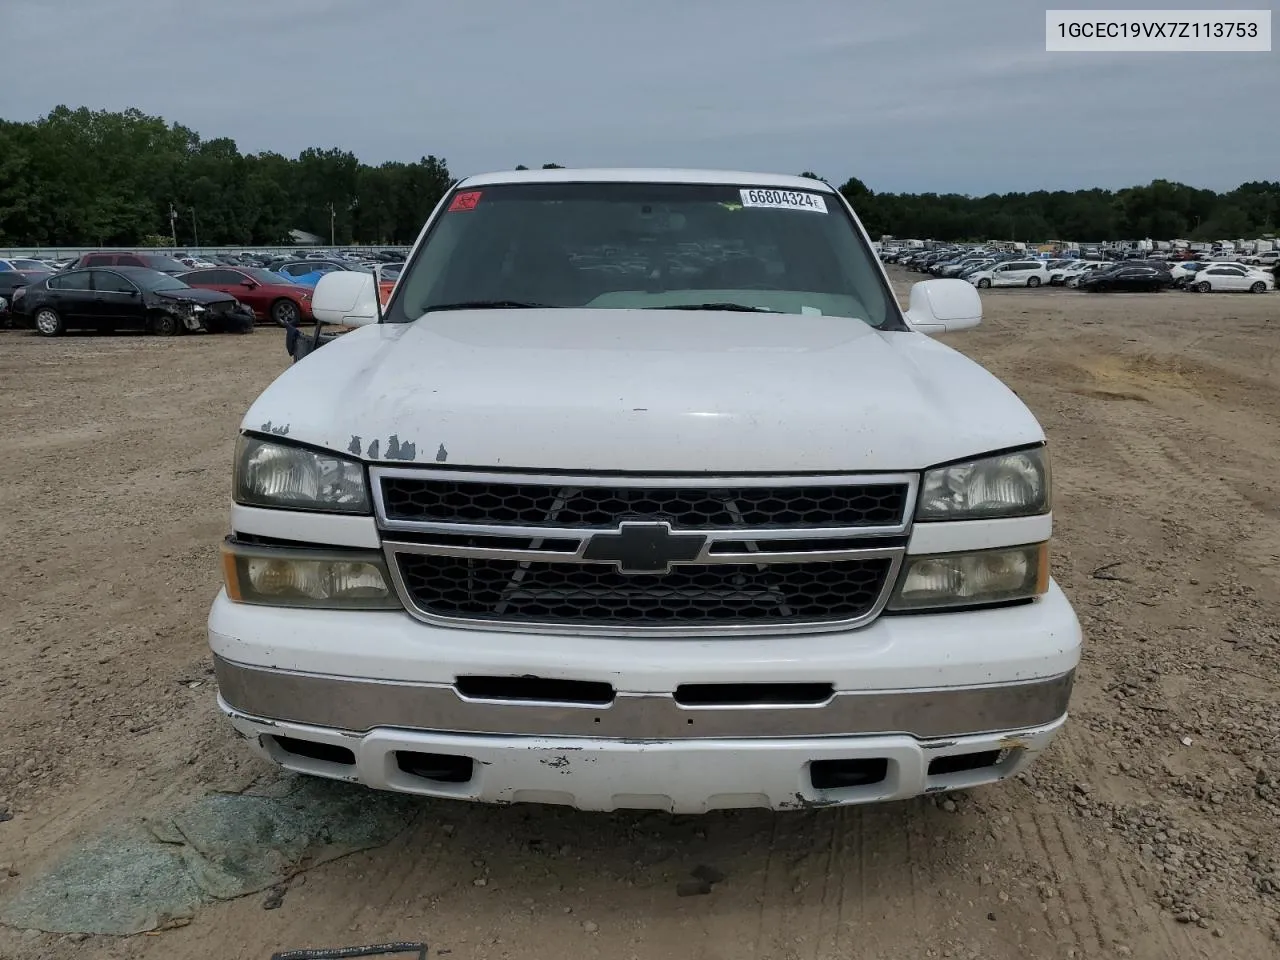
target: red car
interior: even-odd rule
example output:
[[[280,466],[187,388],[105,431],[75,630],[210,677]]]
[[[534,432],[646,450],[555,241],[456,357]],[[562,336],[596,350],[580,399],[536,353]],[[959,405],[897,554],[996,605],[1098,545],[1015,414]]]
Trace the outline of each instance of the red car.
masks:
[[[181,274],[178,278],[192,287],[222,291],[228,293],[251,308],[259,320],[272,321],[281,326],[295,325],[311,320],[311,289],[288,281],[279,274],[263,269],[239,267],[202,268]]]

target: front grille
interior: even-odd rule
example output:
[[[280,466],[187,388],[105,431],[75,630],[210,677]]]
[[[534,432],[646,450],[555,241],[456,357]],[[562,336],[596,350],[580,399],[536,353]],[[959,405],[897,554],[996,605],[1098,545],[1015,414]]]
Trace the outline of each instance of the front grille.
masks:
[[[561,630],[587,635],[770,635],[776,632],[847,629],[871,622],[887,601],[908,542],[918,480],[914,474],[664,477],[469,472],[437,468],[376,466],[370,470],[377,519],[398,594],[411,614],[428,622],[522,631]]]
[[[517,482],[513,483],[402,476],[382,476],[381,489],[385,518],[392,521],[595,529],[612,529],[622,520],[664,520],[682,529],[779,529],[888,527],[902,523],[909,493],[908,483],[857,483],[803,486],[686,487],[585,485]]]
[[[396,555],[405,591],[419,611],[432,616],[522,624],[619,627],[793,625],[857,620],[873,613],[886,587],[894,560],[883,557],[837,561],[763,564],[710,564],[681,566],[661,575],[625,575],[611,565],[471,558],[403,553]]]

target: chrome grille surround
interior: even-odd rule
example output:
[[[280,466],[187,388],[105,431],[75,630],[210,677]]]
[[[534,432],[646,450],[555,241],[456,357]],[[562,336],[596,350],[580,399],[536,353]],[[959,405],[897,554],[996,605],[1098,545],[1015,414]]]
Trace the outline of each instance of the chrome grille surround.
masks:
[[[744,636],[853,629],[873,621],[886,606],[902,563],[918,493],[919,474],[735,475],[636,476],[632,475],[477,472],[436,468],[375,466],[369,470],[375,514],[394,585],[408,613],[433,625],[490,630],[608,636]],[[781,503],[784,515],[799,515],[773,494],[822,490],[825,497],[861,498],[869,488],[882,493],[895,487],[900,505],[889,523],[880,508],[874,524],[746,526],[741,506],[726,495],[716,526],[685,525],[669,514],[630,512],[613,517],[613,524],[562,524],[556,516],[575,496],[580,504],[595,498],[615,505],[620,492],[632,491],[649,507],[675,497],[681,502],[706,502],[740,490],[755,504],[753,519],[761,517],[761,503]],[[654,597],[673,596],[691,603],[687,584],[701,580],[705,604],[727,603],[726,593],[713,590],[715,577],[731,574],[727,564],[758,580],[730,599],[765,611],[771,598],[779,612],[766,618],[717,620],[704,608],[694,622],[603,619],[592,621],[562,617],[524,618],[512,615],[511,607],[532,596],[528,584],[563,605],[582,600],[585,604],[643,598],[652,610]],[[787,617],[787,597],[770,595],[769,576],[774,565],[806,564],[806,569],[856,570],[858,561],[873,565],[879,579],[874,595],[854,613],[846,603],[840,616]],[[389,513],[385,490],[393,483],[402,491],[416,482],[450,489],[469,484],[490,502],[519,487],[522,508],[505,514],[521,522],[466,522],[408,519]],[[442,613],[423,603],[419,571],[427,557],[437,557],[457,574],[469,560],[475,572],[493,576],[496,564],[507,563],[512,574],[498,606],[490,613]],[[663,569],[624,573],[621,566],[585,558],[593,535],[619,535],[624,524],[665,529],[665,536],[702,535],[701,548]],[[541,523],[529,523],[531,485],[559,491]],[[491,582],[461,587],[471,599],[493,595]],[[563,588],[545,582],[563,567]],[[594,588],[582,582],[597,574],[605,586]],[[799,568],[791,567],[789,581],[794,585]],[[773,581],[787,579],[779,568]]]

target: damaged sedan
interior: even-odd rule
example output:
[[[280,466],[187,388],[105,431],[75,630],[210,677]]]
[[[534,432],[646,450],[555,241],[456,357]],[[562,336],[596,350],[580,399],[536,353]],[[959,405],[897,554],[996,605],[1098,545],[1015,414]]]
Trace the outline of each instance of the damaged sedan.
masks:
[[[115,330],[139,330],[166,337],[185,332],[252,332],[254,325],[253,311],[225,292],[194,288],[175,278],[148,268],[124,266],[75,270],[60,273],[29,285],[23,298],[14,307],[16,325],[35,329],[42,336],[57,336],[71,329]]]

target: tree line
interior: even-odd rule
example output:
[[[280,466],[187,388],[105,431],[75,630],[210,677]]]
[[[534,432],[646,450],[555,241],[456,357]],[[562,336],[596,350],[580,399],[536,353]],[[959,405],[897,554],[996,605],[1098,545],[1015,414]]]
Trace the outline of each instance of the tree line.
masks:
[[[1223,194],[1162,179],[1114,191],[1101,189],[995,194],[979,197],[956,194],[874,193],[860,181],[852,178],[838,189],[850,199],[871,236],[949,240],[1008,240],[1030,242],[1057,240],[1088,242],[1126,239],[1207,240],[1257,239],[1280,232],[1280,181],[1253,181]]]
[[[434,206],[455,181],[444,159],[429,154],[412,163],[364,164],[350,150],[309,148],[293,159],[274,152],[242,153],[230,138],[203,139],[196,131],[134,109],[116,112],[60,106],[34,122],[0,121],[0,246],[151,245],[263,245],[289,242],[289,230],[300,229],[336,243],[404,244],[412,242]],[[1140,238],[1234,239],[1275,233],[1280,223],[1280,182],[1252,181],[1224,194],[1164,180],[1118,190],[1043,191],[984,195],[876,193],[855,177],[838,187],[851,200],[871,235],[956,240],[1003,239],[1029,241]]]
[[[170,245],[175,234],[178,245],[244,245],[289,243],[289,230],[300,229],[338,243],[404,243],[413,240],[433,207],[454,182],[443,159],[428,155],[413,163],[362,164],[349,150],[310,148],[293,159],[273,152],[242,153],[232,138],[203,139],[196,131],[132,109],[120,113],[59,106],[37,121],[24,123],[0,120],[0,245],[97,246]]]

